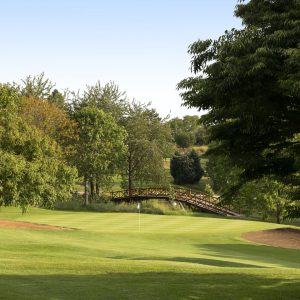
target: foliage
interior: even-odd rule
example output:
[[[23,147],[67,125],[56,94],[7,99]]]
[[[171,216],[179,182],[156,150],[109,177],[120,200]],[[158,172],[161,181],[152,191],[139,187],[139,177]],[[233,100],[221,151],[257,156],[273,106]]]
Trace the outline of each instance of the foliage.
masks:
[[[209,197],[213,197],[214,195],[213,189],[212,188],[210,184],[206,184],[204,190],[204,191]]]
[[[53,205],[59,198],[63,201],[70,199],[70,192],[74,183],[76,178],[76,174],[75,170],[67,166],[57,159],[51,158],[36,159],[32,161],[28,161],[22,156],[0,150],[1,159],[0,160],[0,206],[8,206],[12,205],[21,207],[23,212],[25,212],[28,206],[40,206],[49,208],[53,207]]]
[[[43,71],[41,74],[34,76],[29,75],[29,76],[22,80],[22,84],[20,88],[21,90],[21,94],[26,97],[29,97],[42,99],[46,99],[50,97],[55,84],[50,81],[49,79],[45,78],[45,75]]]
[[[277,223],[281,223],[288,215],[290,205],[292,205],[291,195],[291,187],[284,184],[276,180],[265,176],[259,180],[255,180],[247,182],[239,191],[234,202],[232,204],[237,208],[241,209],[244,213],[249,214],[257,213],[261,215],[263,220],[275,217],[277,222]]]
[[[134,102],[129,105],[128,106],[126,118],[124,120],[123,125],[127,132],[127,138],[126,143],[128,148],[127,163],[124,167],[123,178],[123,185],[127,187],[131,190],[137,181],[141,184],[145,182],[160,183],[165,179],[165,174],[163,164],[163,159],[169,156],[172,150],[172,139],[170,129],[158,115],[154,109],[150,109],[147,105],[143,105],[139,103]]]
[[[288,217],[290,210],[294,207],[294,203],[291,198],[292,194],[292,186],[281,182],[269,176],[265,176],[262,178],[246,182],[232,198],[223,199],[225,204],[230,204],[235,209],[247,215],[260,215],[263,220],[270,218],[276,217],[278,223],[280,223],[283,219]],[[221,194],[227,194],[230,189],[237,184],[243,171],[236,166],[232,165],[228,156],[216,155],[210,155],[210,158],[206,166],[206,171],[210,177],[214,192]]]
[[[182,119],[176,118],[171,119],[168,123],[171,129],[173,138],[177,145],[182,148],[187,148],[193,145],[201,145],[205,142],[206,136],[206,131],[201,123],[198,116],[184,116]]]
[[[57,201],[54,206],[58,210],[81,211],[107,212],[118,212],[137,213],[137,203],[135,202],[128,203],[124,202],[120,203],[116,203],[105,198],[101,197],[102,199],[88,205],[82,205],[82,197],[78,196],[74,196],[72,200],[67,202],[63,201]],[[179,206],[174,206],[171,202],[167,201],[155,200],[147,200],[140,203],[140,212],[144,214],[170,215],[191,215],[194,213],[191,211],[182,210]]]
[[[44,135],[35,127],[29,124],[22,118],[18,114],[18,106],[22,102],[17,90],[10,86],[3,84],[0,88],[0,206],[5,205],[13,205],[20,206],[25,212],[27,205],[39,205],[51,207],[58,198],[67,200],[70,196],[70,192],[76,177],[76,170],[68,166],[63,159],[59,145],[49,137]]]
[[[177,145],[182,148],[187,148],[195,144],[195,137],[193,133],[180,131],[175,134],[174,139]]]
[[[65,111],[49,101],[44,100],[40,99],[30,98],[23,98],[20,104],[20,116],[28,123],[39,129],[42,133],[54,139],[61,147],[63,151],[64,156],[71,164],[74,154],[75,148],[78,138],[77,125],[75,121],[70,119]]]
[[[170,170],[171,174],[174,179],[175,184],[193,184],[198,182],[204,174],[204,172],[200,164],[200,160],[198,154],[193,150],[187,154],[180,154],[178,151],[172,158],[170,164]]]
[[[201,119],[204,124],[210,127],[210,139],[217,142],[217,146],[210,152],[227,157],[231,165],[237,167],[241,172],[237,182],[229,188],[226,197],[233,197],[246,182],[269,176],[273,177],[283,183],[290,183],[299,188],[299,178],[295,175],[299,169],[297,162],[300,150],[300,143],[294,139],[295,135],[300,132],[300,124],[299,120],[300,110],[299,102],[300,98],[300,48],[299,44],[300,32],[299,20],[300,4],[298,0],[285,1],[281,0],[270,1],[258,0],[251,1],[237,5],[235,15],[242,18],[244,28],[240,30],[233,29],[214,41],[210,40],[198,41],[190,46],[189,51],[192,57],[192,69],[196,76],[180,81],[178,88],[183,90],[181,94],[185,105],[208,111]]]
[[[63,94],[56,89],[54,89],[48,97],[47,99],[49,103],[50,103],[63,110],[67,109],[66,108],[66,99],[65,101],[66,96],[66,92]]]
[[[112,114],[113,117],[118,124],[123,119],[126,109],[127,104],[126,97],[126,93],[120,91],[119,87],[113,82],[106,83],[103,87],[98,80],[95,85],[87,86],[83,93],[75,95],[71,105],[72,107],[72,111],[75,112],[85,107],[91,107],[103,110],[104,112]]]
[[[207,135],[208,135],[207,131],[203,126],[199,126],[196,131],[195,134],[195,138],[196,142],[195,140],[196,145],[200,145],[199,146],[203,145],[207,143]]]
[[[86,107],[76,112],[75,117],[78,125],[79,135],[79,140],[76,146],[76,155],[75,162],[81,177],[82,175],[86,181],[95,179],[104,186],[107,186],[111,180],[112,176],[121,168],[123,158],[126,151],[126,147],[124,143],[126,136],[126,132],[116,124],[113,118],[110,114],[96,108]]]
[[[43,72],[38,75],[32,76],[30,75],[23,79],[20,85],[15,84],[21,95],[26,98],[38,99],[42,100],[46,100],[50,103],[63,110],[67,109],[66,97],[67,99],[68,90],[65,90],[63,94],[56,89],[54,89],[55,85],[50,79],[46,78],[44,72]]]
[[[214,192],[222,195],[226,194],[230,191],[232,187],[238,184],[240,177],[243,172],[243,170],[239,168],[235,165],[233,165],[229,157],[225,155],[221,155],[211,154],[205,168],[207,173],[210,178],[212,187]],[[213,148],[212,144],[210,147]]]

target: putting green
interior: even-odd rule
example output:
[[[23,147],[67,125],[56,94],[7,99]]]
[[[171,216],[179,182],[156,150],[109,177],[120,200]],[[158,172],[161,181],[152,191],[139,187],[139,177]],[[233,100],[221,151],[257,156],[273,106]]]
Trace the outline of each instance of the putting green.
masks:
[[[33,209],[23,216],[17,208],[1,208],[0,219],[24,221],[75,228],[71,231],[60,231],[0,228],[0,299],[52,299],[226,299],[300,299],[300,250],[276,248],[252,243],[240,238],[241,233],[250,231],[277,228],[281,225],[260,222],[239,220],[204,215],[199,217],[142,215],[140,231],[138,214],[116,213],[97,213],[50,211],[39,209]]]

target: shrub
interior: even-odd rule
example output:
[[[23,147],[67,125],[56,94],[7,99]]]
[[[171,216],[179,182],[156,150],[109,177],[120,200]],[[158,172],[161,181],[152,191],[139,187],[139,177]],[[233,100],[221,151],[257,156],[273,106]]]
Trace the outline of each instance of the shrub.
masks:
[[[170,168],[171,174],[176,184],[193,184],[198,182],[204,174],[204,172],[200,164],[200,160],[198,154],[193,150],[187,154],[181,154],[177,152],[171,159]]]
[[[182,148],[187,148],[195,144],[195,136],[192,132],[190,133],[185,132],[181,131],[175,134],[174,138],[177,145],[178,146]]]

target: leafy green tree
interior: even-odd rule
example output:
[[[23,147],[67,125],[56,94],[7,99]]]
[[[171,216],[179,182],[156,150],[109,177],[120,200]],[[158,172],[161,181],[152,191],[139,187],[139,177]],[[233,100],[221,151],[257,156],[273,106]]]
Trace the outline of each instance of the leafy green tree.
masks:
[[[150,109],[148,105],[144,105],[135,102],[128,105],[127,116],[124,118],[123,125],[127,132],[127,138],[126,142],[128,149],[127,162],[124,167],[123,178],[123,185],[127,187],[130,192],[136,183],[143,184],[147,182],[156,183],[161,183],[165,178],[165,172],[163,164],[163,160],[170,155],[173,149],[172,138],[169,126],[162,120],[154,109]]]
[[[179,131],[174,135],[174,139],[177,145],[182,148],[187,148],[195,144],[195,136],[194,134],[190,132]]]
[[[206,132],[202,124],[200,124],[200,120],[198,116],[184,116],[182,119],[176,118],[171,119],[168,123],[172,131],[172,135],[174,140],[179,147],[183,148],[187,148],[195,144],[199,145],[203,144],[205,140]]]
[[[174,179],[175,184],[193,184],[198,182],[204,174],[204,172],[200,164],[200,160],[198,154],[193,150],[187,154],[181,154],[177,151],[172,158],[170,164],[170,170],[171,174]]]
[[[63,158],[59,145],[52,139],[40,131],[35,127],[29,124],[18,114],[21,101],[18,91],[9,85],[0,85],[0,205],[11,205],[20,206],[24,212],[29,205],[37,205],[51,208],[56,200],[68,200],[71,196],[71,191],[77,175],[76,169],[68,166]]]
[[[283,183],[288,182],[299,188],[299,181],[297,160],[300,150],[300,142],[294,139],[295,135],[300,132],[300,103],[300,48],[299,44],[300,34],[299,18],[300,12],[300,2],[296,0],[251,0],[236,6],[235,15],[241,18],[245,27],[240,30],[232,29],[216,40],[197,41],[188,48],[192,58],[192,69],[196,76],[185,79],[178,84],[178,88],[182,90],[181,95],[185,105],[208,111],[201,119],[204,124],[210,127],[210,139],[218,143],[212,152],[228,157],[232,166],[236,166],[242,171],[237,182],[228,190],[227,197],[233,197],[246,182],[267,176],[271,176]]]
[[[193,148],[188,155],[188,157],[191,161],[192,165],[192,169],[193,179],[192,177],[193,182],[198,183],[201,178],[204,174],[204,171],[201,166],[200,162],[200,158],[196,151]]]
[[[284,218],[288,217],[291,203],[292,205],[291,194],[291,187],[270,177],[266,176],[258,180],[248,181],[239,191],[236,196],[236,200],[233,204],[235,208],[239,208],[241,210],[246,214],[260,214],[263,220],[275,217],[277,222],[277,223],[281,223]]]
[[[206,172],[210,178],[212,187],[215,193],[222,195],[226,194],[230,191],[232,187],[238,184],[240,177],[243,172],[243,170],[239,168],[235,165],[233,165],[229,157],[225,155],[215,154],[210,154],[208,161],[206,165]],[[233,199],[227,199],[229,202]],[[214,147],[211,144],[210,147]]]
[[[54,105],[63,110],[66,110],[66,95],[64,95],[68,92],[65,92],[65,94],[63,94],[56,89],[54,89],[48,97],[47,99],[49,103],[53,104]]]
[[[207,130],[202,126],[199,126],[196,131],[195,134],[195,144],[200,146],[206,144],[207,144],[207,140],[208,136]]]
[[[43,134],[48,136],[53,139],[58,143],[62,150],[65,158],[70,164],[73,164],[72,157],[73,159],[75,148],[75,144],[77,143],[78,137],[77,126],[76,122],[69,117],[64,109],[59,107],[53,103],[46,100],[31,98],[23,97],[19,105],[19,114],[27,123],[32,125],[40,130]]]
[[[189,177],[192,171],[190,162],[187,156],[183,155],[178,152],[177,151],[171,159],[170,164],[170,172],[174,180],[175,185],[176,184],[180,184],[189,183],[190,181],[190,177]]]
[[[94,194],[94,182],[106,186],[110,183],[112,176],[119,172],[126,153],[126,147],[124,143],[126,136],[125,130],[119,127],[114,120],[111,114],[106,113],[99,109],[90,107],[86,107],[76,112],[75,117],[78,125],[79,135],[75,160],[80,176],[84,177],[85,195],[85,204],[89,204],[88,193],[88,184],[90,181],[91,187],[91,193]]]
[[[43,71],[41,74],[34,76],[29,75],[24,79],[22,81],[22,85],[20,86],[21,94],[26,97],[29,97],[41,99],[48,99],[53,91],[55,84],[50,81],[50,79],[45,78],[45,75]]]
[[[21,85],[16,85],[18,90],[19,90],[20,94],[26,98],[31,98],[36,99],[45,100],[63,110],[67,110],[67,106],[66,99],[69,92],[68,90],[65,90],[63,94],[56,89],[54,89],[55,85],[50,79],[46,78],[44,72],[40,73],[42,74],[32,76],[30,75],[23,79]]]
[[[98,80],[95,85],[87,86],[83,94],[75,94],[72,100],[72,111],[76,112],[77,111],[85,107],[93,107],[102,110],[107,113],[111,113],[117,123],[120,124],[120,122],[123,118],[125,114],[127,105],[126,94],[125,92],[121,92],[118,86],[113,82],[106,83],[103,87]]]

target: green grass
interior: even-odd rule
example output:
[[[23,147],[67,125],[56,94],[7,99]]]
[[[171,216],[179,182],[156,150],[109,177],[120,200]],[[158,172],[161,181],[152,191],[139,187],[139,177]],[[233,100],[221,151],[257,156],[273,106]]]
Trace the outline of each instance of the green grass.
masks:
[[[0,299],[44,299],[48,300],[67,299],[73,300],[80,299],[299,299],[300,291],[300,251],[270,247],[247,242],[239,237],[243,232],[281,227],[275,224],[260,222],[230,219],[217,217],[211,218],[204,214],[198,217],[178,216],[141,215],[141,232],[138,228],[138,215],[131,213],[101,213],[52,211],[37,209],[31,209],[28,214],[22,215],[16,208],[3,208],[0,213],[0,219],[11,219],[78,228],[74,231],[44,231],[20,229],[0,229]]]

